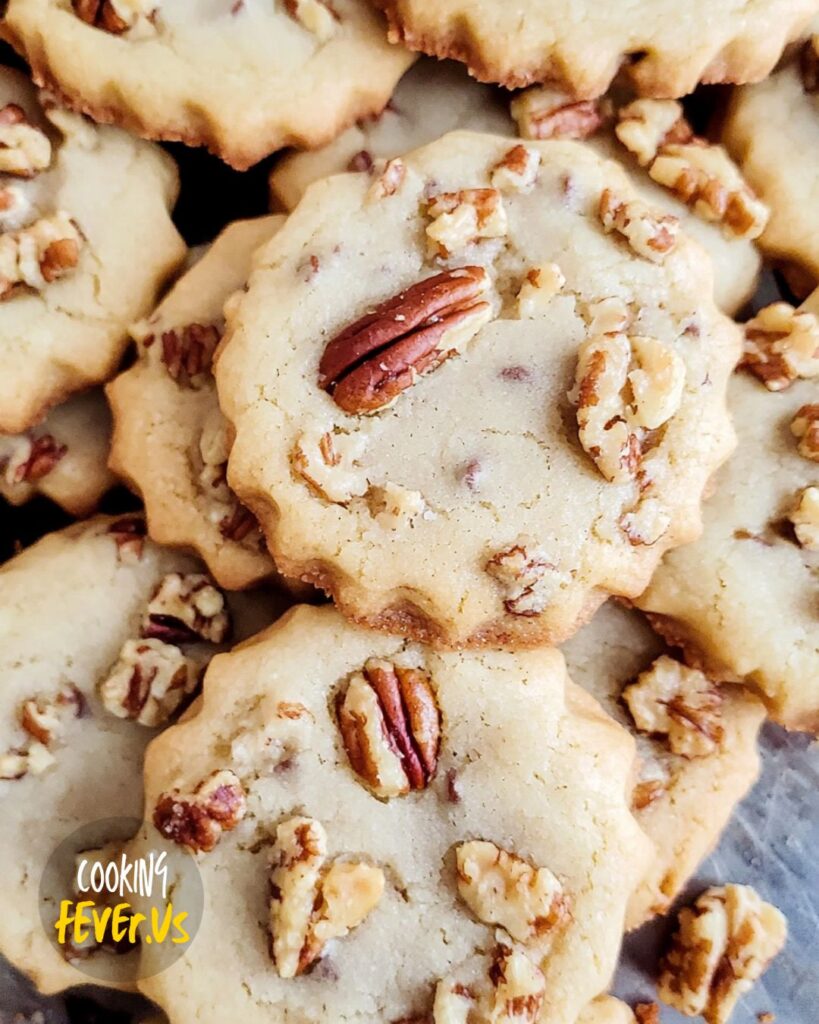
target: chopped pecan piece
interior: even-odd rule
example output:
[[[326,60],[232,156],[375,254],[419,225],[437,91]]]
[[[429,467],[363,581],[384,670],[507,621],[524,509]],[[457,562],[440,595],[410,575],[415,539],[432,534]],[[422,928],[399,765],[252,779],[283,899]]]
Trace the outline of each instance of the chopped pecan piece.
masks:
[[[374,520],[386,529],[397,529],[400,525],[410,524],[419,516],[426,520],[437,518],[435,514],[427,505],[421,493],[407,489],[388,481],[385,485],[370,485],[364,496],[364,501]]]
[[[67,452],[67,445],[58,443],[51,434],[43,434],[36,438],[24,434],[13,436],[0,436],[0,472],[8,485],[12,487],[24,483],[34,483],[50,473]]]
[[[63,735],[67,719],[83,717],[86,707],[84,695],[71,683],[60,689],[55,696],[39,696],[23,701],[19,711],[19,722],[26,735],[24,743],[0,756],[0,780],[17,780],[28,774],[40,774],[53,764],[55,760],[51,750]]]
[[[199,482],[206,498],[215,505],[232,507],[237,500],[227,484],[227,465],[230,452],[230,441],[227,423],[218,406],[214,406],[204,420],[199,440],[199,452],[202,462],[202,467],[199,473]]]
[[[607,188],[602,191],[599,207],[599,215],[606,233],[616,231],[626,239],[635,253],[654,262],[661,262],[676,245],[679,229],[679,219],[669,214],[658,213],[640,199],[623,199]]]
[[[812,95],[819,94],[819,34],[815,34],[804,43],[800,56],[800,67],[803,85],[806,92]]]
[[[592,100],[577,101],[554,87],[538,86],[522,92],[511,103],[510,112],[517,125],[519,134],[526,139],[584,139],[596,132],[603,122],[599,101]]]
[[[634,1014],[637,1024],[661,1024],[659,1008],[657,1003],[654,1002],[650,1003],[639,1003],[634,1006]]]
[[[379,659],[369,659],[362,672],[354,674],[337,704],[338,724],[352,768],[374,795],[387,798],[426,788],[436,773],[440,739],[440,715],[429,677],[420,669],[401,666]]]
[[[504,592],[504,606],[511,614],[523,616],[535,616],[543,611],[551,598],[561,578],[557,571],[557,567],[537,545],[533,540],[527,537],[520,537],[514,545],[493,555],[486,564],[486,571],[502,585]]]
[[[722,699],[719,691],[703,672],[688,667],[666,655],[662,655],[630,685],[623,690],[623,697],[638,728],[643,732],[667,736],[671,751],[688,758],[705,756],[714,752],[722,742],[724,731],[722,720]]]
[[[222,334],[217,326],[194,323],[185,326],[164,331],[159,335],[160,349],[160,357],[170,376],[184,386],[195,387],[201,384],[203,376],[210,371],[214,351],[220,340]],[[158,340],[154,334],[147,335],[142,343],[147,350]]]
[[[171,644],[202,642],[221,643],[228,634],[230,622],[224,597],[207,575],[170,573],[163,578],[149,604],[142,626],[142,637],[159,639]]]
[[[670,515],[657,499],[648,497],[640,501],[635,509],[623,514],[619,521],[619,525],[632,546],[651,546],[661,539],[667,531],[670,524]]]
[[[512,938],[522,943],[531,943],[541,938],[567,919],[568,905],[561,883],[547,867],[534,867],[523,859],[487,841],[475,840],[459,844],[456,850],[459,894],[478,919],[487,924],[496,924],[505,929]]]
[[[804,489],[800,494],[797,502],[788,517],[793,525],[796,537],[800,545],[804,548],[811,551],[819,551],[819,486],[812,486]]]
[[[496,947],[485,973],[478,982],[474,982],[472,970],[461,980],[458,971],[440,981],[436,988],[433,1011],[434,1024],[511,1024],[535,1024],[539,1021],[546,989],[546,982],[542,971],[524,952],[501,941]]]
[[[59,212],[48,217],[44,217],[21,229],[0,235],[0,299],[7,298],[17,286],[25,286],[41,291],[47,284],[57,280],[78,265],[82,238],[75,224],[65,212]]]
[[[373,412],[386,406],[399,394],[413,384],[420,374],[434,369],[446,359],[460,351],[492,316],[492,305],[485,297],[490,287],[488,274],[480,267],[463,267],[441,273],[420,282],[381,304],[335,336],[326,347],[319,365],[319,386],[329,392],[338,406],[351,414]]]
[[[116,520],[109,525],[106,532],[112,536],[117,546],[118,560],[124,563],[132,563],[140,560],[144,547],[147,530],[144,518],[136,516],[129,516]]]
[[[671,144],[681,144],[690,142],[694,136],[693,130],[684,115],[682,105],[675,100],[639,99],[618,110],[615,133],[620,141],[637,159],[640,166],[648,166],[664,146]]]
[[[333,432],[316,433],[310,430],[300,436],[291,454],[291,464],[294,470],[321,498],[336,503],[345,503],[354,497],[365,494],[368,488],[367,478],[358,461],[366,445],[366,439],[359,433],[350,433],[337,427]]]
[[[48,167],[51,161],[52,149],[48,136],[40,129],[30,123],[24,110],[16,104],[9,103],[0,110],[0,172],[27,178],[31,177]]]
[[[294,816],[277,826],[271,873],[270,927],[272,938],[272,956],[279,975],[284,978],[292,978],[303,973],[320,957],[327,941],[344,936],[360,925],[378,903],[383,893],[385,879],[382,870],[365,863],[337,860],[327,868],[327,838],[323,826],[315,819]]]
[[[588,338],[579,348],[575,390],[570,397],[577,403],[577,417],[580,442],[608,481],[620,483],[636,477],[641,463],[645,431],[659,428],[675,415],[680,405],[685,381],[685,364],[679,355],[656,339],[622,334],[608,334]]]
[[[153,822],[158,831],[168,839],[195,852],[208,852],[216,846],[223,832],[231,831],[241,822],[246,812],[246,796],[244,788],[236,775],[228,769],[215,771],[189,794],[178,790],[161,794],[154,809]]]
[[[260,530],[258,521],[251,511],[237,502],[233,507],[232,511],[223,517],[219,523],[219,530],[222,537],[237,543],[247,542],[251,537],[260,541]]]
[[[540,154],[536,150],[528,148],[522,144],[518,144],[507,151],[503,158],[496,164],[491,173],[491,182],[493,187],[502,191],[526,191],[532,188],[536,180],[540,162]]]
[[[565,278],[559,266],[553,262],[533,267],[529,270],[519,289],[517,296],[518,314],[521,319],[533,319],[546,315],[552,299],[561,291],[565,284]]]
[[[692,208],[697,215],[708,221],[720,222],[725,232],[731,237],[755,238],[762,234],[770,215],[767,206],[759,200],[747,184],[736,166],[722,147],[697,141],[690,143],[665,145],[649,169],[649,175],[655,181],[671,190],[678,198]]]
[[[138,27],[143,29],[150,25],[156,12],[156,3],[147,0],[72,0],[73,9],[77,16],[90,25],[116,35],[131,31]]]
[[[285,0],[285,8],[290,15],[321,42],[326,42],[335,34],[340,18],[327,0]]]
[[[794,380],[819,376],[819,318],[812,313],[798,311],[788,303],[776,302],[763,308],[745,326],[745,343],[742,364],[747,367],[772,391],[785,390]]]
[[[791,423],[791,432],[799,440],[798,451],[804,457],[813,461],[819,461],[819,403],[805,404],[799,409]]]
[[[386,198],[395,194],[400,188],[406,177],[406,166],[401,158],[395,158],[390,160],[385,164],[383,169],[370,188],[368,194],[369,198],[375,200]]]
[[[779,910],[761,899],[754,889],[748,886],[729,884],[723,887],[707,889],[691,907],[683,908],[679,913],[677,930],[662,964],[658,992],[663,1001],[689,1016],[702,1015],[708,1024],[726,1024],[739,998],[748,992],[783,946],[786,940],[787,922]]]
[[[451,192],[439,193],[431,197],[427,203],[426,212],[431,220],[426,229],[429,255],[448,259],[454,254],[482,240],[505,237],[507,230],[507,219],[500,192],[495,188],[472,188]]]
[[[156,726],[168,720],[186,697],[193,693],[199,681],[200,669],[194,661],[184,655],[178,647],[156,639],[126,640],[114,666],[100,686],[101,700],[106,709],[119,718],[129,718],[147,726]]]

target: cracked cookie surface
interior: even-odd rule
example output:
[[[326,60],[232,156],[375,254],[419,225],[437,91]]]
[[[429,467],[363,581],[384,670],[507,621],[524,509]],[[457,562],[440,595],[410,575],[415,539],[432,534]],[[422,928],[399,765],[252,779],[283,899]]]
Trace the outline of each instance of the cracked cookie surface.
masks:
[[[157,147],[135,139],[120,130],[98,126],[38,98],[37,93],[20,73],[5,68],[0,71],[0,134],[3,144],[0,176],[4,208],[0,216],[0,370],[0,432],[17,435],[36,425],[49,409],[73,393],[110,377],[127,345],[127,324],[150,309],[160,285],[184,255],[184,246],[169,217],[177,192],[177,174],[172,160]]]
[[[768,256],[785,264],[796,276],[794,285],[801,297],[819,282],[819,183],[815,172],[819,157],[819,82],[815,68],[819,66],[819,19],[811,23],[813,35],[803,42],[791,61],[763,82],[737,90],[733,96],[723,125],[723,139],[741,166],[744,173],[757,192],[771,207],[771,219],[760,239],[760,245]]]
[[[4,34],[30,63],[35,80],[57,91],[67,104],[102,122],[116,123],[146,137],[204,145],[238,169],[245,169],[273,151],[289,145],[310,146],[322,144],[353,120],[381,110],[396,82],[413,58],[404,48],[389,44],[381,17],[362,0],[219,0],[181,5],[165,0],[136,4],[115,0],[89,5],[60,0],[12,0],[5,14]],[[118,11],[118,25],[104,16]]]
[[[230,597],[232,628],[229,634],[218,618],[220,644],[188,636],[177,644],[150,638],[149,613],[162,592],[163,610],[181,612],[183,605],[169,603],[168,592],[179,579],[202,581],[197,561],[157,546],[144,536],[144,521],[137,515],[118,517],[99,517],[47,536],[0,568],[0,657],[3,685],[0,694],[0,785],[5,817],[0,843],[0,865],[7,883],[8,912],[0,923],[0,951],[47,993],[88,982],[88,977],[50,944],[41,920],[39,887],[44,866],[59,844],[81,826],[107,818],[140,817],[142,808],[141,766],[144,749],[157,730],[144,724],[153,708],[152,725],[164,724],[159,701],[169,710],[179,678],[167,679],[144,657],[157,650],[190,669],[195,683],[208,659],[231,638],[239,639],[273,620],[276,604],[264,595]],[[97,958],[94,978],[101,984],[126,988],[133,977],[133,954],[121,957],[91,952],[84,955]],[[212,612],[222,599],[214,588],[199,587],[199,605]],[[127,659],[126,693],[116,685]],[[206,593],[213,606],[202,603]]]
[[[460,999],[479,1021],[485,1009],[518,992],[528,1021],[575,1022],[585,1004],[606,986],[616,956],[626,902],[648,855],[647,843],[628,812],[626,791],[634,752],[633,741],[569,680],[557,651],[443,653],[351,626],[333,609],[300,607],[245,646],[211,663],[199,711],[151,745],[146,761],[146,800],[161,831],[200,852],[198,862],[210,907],[191,951],[173,967],[141,983],[142,990],[174,1017],[198,1016],[203,1022],[239,1015],[252,1024],[275,1015],[314,1021],[378,1022],[430,1015],[439,1023]],[[218,834],[193,829],[217,782],[231,792],[231,815],[220,813]],[[424,737],[436,754],[418,788],[387,785],[401,771],[408,778]],[[417,702],[407,697],[402,712],[389,695],[412,680],[423,685],[434,701],[432,714],[416,715]],[[354,735],[340,729],[342,705],[349,709],[353,689],[360,728]],[[345,890],[351,893],[344,922],[333,909]],[[238,967],[226,977],[218,968],[229,949]],[[377,776],[385,785],[377,797],[366,780]],[[470,977],[468,1000],[458,979]]]
[[[182,276],[151,316],[131,328],[139,356],[134,364],[106,387],[114,418],[111,465],[143,497],[150,534],[158,543],[191,548],[201,556],[218,582],[229,589],[242,589],[275,572],[254,516],[237,502],[225,479],[230,440],[228,426],[219,409],[211,368],[212,355],[223,333],[223,304],[247,279],[253,251],[274,234],[285,218],[277,216],[239,222],[227,227],[195,265]]]
[[[814,358],[800,365],[808,376],[768,374],[772,357],[787,356],[788,350],[769,349],[764,330],[749,327],[751,365],[736,372],[729,386],[729,403],[738,436],[738,449],[716,476],[714,493],[703,506],[704,533],[698,542],[667,556],[638,602],[672,643],[684,645],[691,659],[700,659],[715,677],[745,681],[761,695],[774,719],[791,728],[819,730],[819,617],[816,584],[819,560],[815,527],[819,520],[819,507],[811,500],[819,477],[815,460],[819,459],[819,392],[816,375],[819,365],[819,291],[799,307],[812,331],[804,331]],[[780,346],[794,336],[783,330],[777,317],[768,341]],[[752,324],[765,326],[769,319],[760,315]]]
[[[732,438],[724,407],[724,384],[738,353],[737,329],[705,298],[712,290],[710,264],[679,230],[677,219],[638,200],[622,172],[576,143],[528,143],[462,132],[388,163],[381,176],[342,175],[316,184],[273,241],[259,251],[247,293],[232,307],[215,371],[222,408],[237,430],[227,476],[240,499],[257,515],[281,570],[329,589],[344,613],[359,622],[444,645],[532,644],[565,640],[607,595],[640,593],[663,551],[698,535],[700,498],[706,479],[731,448]]]
[[[0,494],[13,505],[23,505],[38,494],[50,498],[71,515],[82,517],[92,512],[104,494],[114,485],[115,477],[108,467],[108,460],[111,432],[111,417],[102,389],[92,389],[75,395],[51,410],[44,420],[21,435],[0,434]]]
[[[295,207],[310,183],[320,178],[346,171],[377,175],[380,161],[401,155],[414,148],[434,141],[446,132],[463,129],[511,136],[522,131],[529,137],[582,138],[602,156],[616,160],[624,165],[641,197],[680,218],[686,232],[704,247],[714,262],[714,286],[717,303],[725,312],[734,313],[748,301],[755,287],[761,259],[751,238],[728,238],[717,225],[704,221],[667,189],[653,181],[614,134],[616,120],[604,107],[609,103],[576,103],[557,90],[551,90],[548,104],[538,98],[539,90],[521,94],[511,103],[519,124],[510,118],[508,95],[490,86],[473,81],[459,65],[422,59],[404,75],[386,109],[378,116],[357,123],[326,146],[313,151],[287,154],[275,165],[269,177],[273,197],[289,211]],[[542,115],[546,105],[554,108],[548,128]]]
[[[817,8],[815,0],[764,0],[751,6],[738,0],[720,0],[687,10],[683,22],[672,0],[646,0],[630,5],[554,0],[525,0],[512,11],[500,0],[374,0],[388,15],[392,37],[423,53],[465,61],[474,77],[516,88],[540,81],[556,81],[583,98],[603,94],[623,62],[639,91],[648,96],[675,97],[691,93],[698,82],[745,82],[760,80],[773,68],[787,42],[796,36]]]
[[[636,734],[639,764],[632,794],[632,808],[638,822],[655,845],[655,853],[647,873],[630,900],[626,928],[636,928],[651,916],[666,911],[716,842],[736,806],[752,786],[759,772],[756,736],[764,718],[763,703],[739,687],[713,683],[697,671],[689,672],[667,656],[671,653],[640,612],[609,602],[563,649],[571,678],[590,692],[613,718]],[[662,712],[670,708],[671,721]]]

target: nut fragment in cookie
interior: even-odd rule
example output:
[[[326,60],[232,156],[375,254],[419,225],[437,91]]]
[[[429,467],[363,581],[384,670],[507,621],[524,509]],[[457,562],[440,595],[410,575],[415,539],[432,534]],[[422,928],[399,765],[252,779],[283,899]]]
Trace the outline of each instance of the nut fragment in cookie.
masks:
[[[146,759],[146,814],[164,816],[178,804],[179,842],[201,846],[197,861],[209,910],[184,962],[140,982],[142,990],[171,1014],[215,1024],[226,1015],[259,1024],[275,1013],[325,1024],[448,1019],[439,1004],[458,1006],[458,983],[468,976],[474,1015],[523,996],[550,1006],[557,1020],[575,1021],[582,1008],[606,985],[619,948],[625,904],[647,861],[647,843],[628,812],[627,786],[635,752],[629,736],[568,681],[558,652],[437,652],[397,636],[377,634],[349,624],[334,608],[301,606],[254,640],[210,662],[200,706],[153,742]],[[376,799],[359,774],[339,731],[337,698],[358,678],[403,667],[434,687],[440,731],[437,769],[424,788]],[[203,849],[197,837],[203,783],[216,773],[242,789],[242,816],[232,815],[229,828],[204,807]],[[221,971],[227,934],[241,936],[235,971]],[[210,998],[218,977],[219,999]]]
[[[250,0],[229,0],[194,11],[165,0],[15,0],[6,13],[7,37],[30,64],[35,81],[53,87],[68,105],[102,122],[118,124],[145,137],[204,145],[238,169],[245,169],[272,152],[290,145],[308,148],[325,143],[347,124],[382,110],[401,74],[414,59],[405,49],[388,44],[381,18],[364,0],[292,0],[272,4]]]
[[[819,405],[816,380],[800,340],[798,354],[790,347],[797,332],[808,339],[819,307],[819,291],[793,314],[778,307],[760,312],[752,329],[752,355],[730,381],[729,399],[739,447],[715,478],[714,491],[703,507],[704,535],[689,547],[669,553],[645,593],[636,600],[673,644],[683,647],[691,660],[715,679],[742,680],[763,698],[773,718],[791,728],[819,730],[819,615],[816,604],[817,553],[810,541],[812,507],[810,489],[817,484],[816,464],[819,459]]]
[[[726,1024],[740,998],[749,991],[784,945],[787,933],[787,920],[776,907],[764,901],[752,887],[743,885],[727,884],[703,892],[691,907],[684,907],[678,915],[678,926],[662,964],[658,990],[662,1000],[687,1016],[702,1016],[708,1024]]]
[[[281,571],[318,584],[357,622],[445,645],[530,644],[563,640],[609,593],[636,594],[666,550],[696,535],[703,484],[732,444],[722,394],[738,345],[738,332],[707,297],[712,291],[709,264],[681,230],[661,259],[646,258],[596,215],[605,196],[656,228],[669,216],[640,201],[618,169],[576,142],[514,142],[486,135],[455,133],[402,158],[405,173],[397,192],[374,200],[366,175],[335,176],[305,196],[299,211],[259,253],[248,291],[232,304],[215,372],[221,405],[236,432],[227,474],[236,493],[258,518]],[[520,165],[536,169],[530,186],[500,190],[491,184],[507,156],[522,147],[536,156]],[[429,230],[447,224],[430,250]]]
[[[180,694],[221,646],[197,641],[181,649],[139,638],[144,613],[162,579],[172,573],[191,574],[202,567],[189,556],[158,547],[146,537],[142,516],[95,517],[43,538],[0,568],[0,668],[4,682],[0,704],[0,779],[5,825],[0,834],[0,869],[8,883],[8,912],[0,922],[0,951],[47,993],[88,982],[89,974],[101,984],[133,988],[136,954],[113,956],[103,950],[65,946],[65,955],[50,942],[41,912],[40,884],[48,860],[61,843],[80,828],[93,824],[104,841],[100,823],[112,818],[140,819],[142,812],[141,766],[146,746],[157,730],[144,727],[163,724],[178,706]],[[231,596],[237,640],[272,620],[276,608],[264,594],[256,594],[252,604]],[[116,665],[112,684],[104,685]]]
[[[137,345],[137,361],[106,386],[114,420],[111,465],[144,499],[151,536],[160,543],[194,549],[205,562],[219,584],[231,589],[244,589],[275,572],[253,514],[239,503],[225,479],[230,442],[228,426],[219,409],[211,368],[212,356],[223,331],[223,305],[248,279],[253,251],[273,235],[284,219],[274,216],[236,222],[227,227],[188,272],[182,276],[151,315],[130,328]]]
[[[620,97],[581,101],[557,86],[536,86],[516,95],[510,105],[502,92],[476,82],[458,64],[422,59],[402,78],[389,104],[379,116],[358,122],[331,143],[317,150],[290,153],[276,163],[269,178],[275,201],[292,211],[311,181],[345,171],[359,172],[371,180],[380,176],[384,163],[458,128],[508,136],[518,133],[522,139],[584,139],[597,152],[626,166],[641,199],[680,219],[683,230],[705,247],[714,262],[716,303],[729,314],[745,306],[753,291],[761,260],[752,240],[724,232],[719,222],[704,220],[676,194],[651,179],[648,168],[663,143],[691,142],[695,134],[677,101],[639,100],[618,109],[614,120],[611,109]],[[509,149],[490,176],[490,185],[501,190],[531,187],[536,176],[535,154],[522,143]]]
[[[391,39],[430,55],[463,61],[475,77],[513,88],[540,81],[558,84],[581,100],[603,94],[621,67],[640,93],[650,96],[683,96],[693,91],[698,82],[744,82],[762,80],[773,68],[787,43],[798,35],[816,8],[809,0],[764,0],[750,11],[737,9],[729,0],[715,0],[691,13],[691,21],[679,25],[671,0],[642,0],[627,7],[601,6],[590,0],[572,4],[566,0],[525,0],[515,8],[513,17],[501,0],[445,0],[433,4],[425,0],[375,0],[388,16]]]
[[[50,408],[76,393],[112,376],[127,345],[127,323],[147,312],[166,277],[182,258],[185,248],[169,217],[178,187],[175,165],[165,153],[118,130],[96,126],[56,105],[48,93],[37,94],[26,78],[8,68],[0,69],[0,323],[4,341],[0,371],[0,432],[16,436],[38,426]],[[130,257],[135,248],[142,254],[137,261]]]
[[[626,927],[635,928],[654,914],[666,912],[718,839],[737,805],[754,783],[760,771],[756,737],[766,715],[762,702],[738,685],[719,685],[698,670],[679,662],[640,612],[610,602],[563,648],[571,676],[600,702],[607,712],[636,736],[639,763],[631,792],[632,809],[637,820],[656,847],[651,863],[627,910]]]

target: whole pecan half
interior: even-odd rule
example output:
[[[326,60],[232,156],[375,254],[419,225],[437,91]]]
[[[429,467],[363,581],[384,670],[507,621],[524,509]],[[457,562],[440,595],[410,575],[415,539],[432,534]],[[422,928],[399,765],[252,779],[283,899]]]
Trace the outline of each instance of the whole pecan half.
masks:
[[[372,412],[388,404],[400,393],[412,385],[418,375],[437,366],[458,349],[446,347],[448,335],[459,327],[471,337],[491,316],[491,305],[483,298],[489,286],[488,276],[482,267],[468,266],[442,272],[422,281],[384,302],[336,335],[326,347],[319,365],[319,386],[329,393],[340,408],[349,413]]]
[[[352,768],[377,796],[390,797],[425,788],[436,772],[440,739],[440,715],[428,675],[419,669],[397,666],[381,659],[369,659],[361,673],[353,676],[337,707],[339,727]]]

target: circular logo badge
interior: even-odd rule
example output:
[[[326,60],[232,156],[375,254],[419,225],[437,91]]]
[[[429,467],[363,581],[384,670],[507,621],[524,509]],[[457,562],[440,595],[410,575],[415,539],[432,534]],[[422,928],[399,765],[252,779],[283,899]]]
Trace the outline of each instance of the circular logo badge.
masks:
[[[132,818],[108,818],[85,824],[65,838],[50,856],[41,880],[39,895],[41,923],[50,941],[67,961],[93,980],[120,986],[160,973],[185,954],[194,939],[201,922],[204,899],[202,882],[195,860],[188,850],[163,838],[151,824]]]

